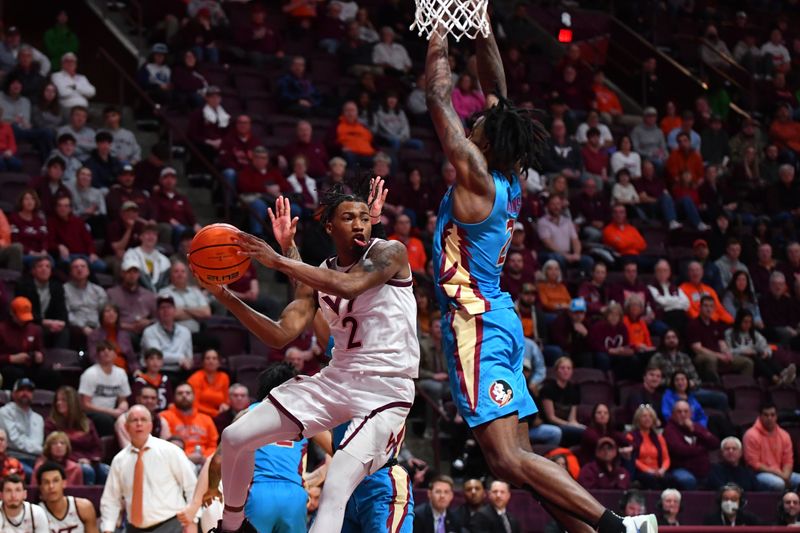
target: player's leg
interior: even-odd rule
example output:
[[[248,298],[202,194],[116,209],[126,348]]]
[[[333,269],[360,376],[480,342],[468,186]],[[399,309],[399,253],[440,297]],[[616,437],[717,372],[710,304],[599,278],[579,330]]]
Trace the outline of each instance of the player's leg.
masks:
[[[315,521],[309,533],[327,533],[335,531],[341,531],[345,510],[349,499],[354,490],[369,472],[369,466],[344,450],[336,451],[330,465],[324,486],[321,495],[319,507]]]
[[[223,431],[221,443],[223,448],[222,469],[222,480],[225,491],[225,509],[223,515],[223,530],[234,531],[240,526],[244,516],[243,512],[248,493],[249,483],[253,476],[254,464],[254,451],[264,445],[281,440],[292,440],[298,437],[301,430],[297,423],[273,405],[268,399],[251,410]]]

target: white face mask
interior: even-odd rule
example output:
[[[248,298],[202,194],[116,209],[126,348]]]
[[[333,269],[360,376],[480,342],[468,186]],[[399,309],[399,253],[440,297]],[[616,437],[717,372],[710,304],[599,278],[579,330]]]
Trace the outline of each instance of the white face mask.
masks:
[[[734,514],[738,511],[739,503],[735,501],[726,500],[721,502],[721,508],[723,513],[729,515]]]

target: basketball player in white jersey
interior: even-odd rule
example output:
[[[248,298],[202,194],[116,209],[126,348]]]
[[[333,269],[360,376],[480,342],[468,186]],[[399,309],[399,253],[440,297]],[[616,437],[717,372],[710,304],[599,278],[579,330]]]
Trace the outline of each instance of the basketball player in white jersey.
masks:
[[[43,509],[37,505],[27,502],[27,493],[22,479],[16,475],[11,475],[1,480],[2,490],[2,502],[0,502],[0,533],[50,533],[47,518]]]
[[[401,243],[371,238],[371,220],[380,216],[370,212],[370,197],[386,199],[380,181],[373,192],[365,182],[348,195],[340,184],[323,196],[321,221],[335,244],[336,255],[317,267],[304,264],[293,241],[297,219],[291,220],[289,200],[280,197],[276,205],[277,216],[270,212],[275,236],[285,255],[279,255],[261,239],[240,232],[241,253],[296,280],[295,298],[284,310],[277,323],[255,311],[223,287],[202,284],[246,326],[266,344],[279,349],[301,334],[318,317],[328,323],[336,344],[329,366],[312,377],[300,376],[272,390],[266,400],[223,431],[222,481],[226,491],[224,513],[218,532],[236,532],[242,527],[244,507],[253,470],[253,453],[258,447],[277,441],[310,437],[348,421],[352,421],[331,463],[312,533],[328,533],[341,530],[346,504],[355,487],[367,475],[383,467],[402,441],[405,419],[414,399],[414,381],[418,373],[419,349],[416,332],[416,307],[406,249]]]
[[[46,462],[35,472],[40,494],[40,506],[44,509],[49,525],[50,533],[98,533],[96,513],[94,506],[88,499],[64,495],[65,473],[61,466],[53,462]]]

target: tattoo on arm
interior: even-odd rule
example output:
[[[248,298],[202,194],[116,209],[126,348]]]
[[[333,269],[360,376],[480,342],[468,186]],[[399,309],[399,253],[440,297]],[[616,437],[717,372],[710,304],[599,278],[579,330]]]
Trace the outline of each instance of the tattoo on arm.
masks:
[[[302,262],[302,259],[296,244],[293,241],[291,245],[287,250],[283,250],[283,255],[287,258]],[[296,291],[300,283],[295,279],[289,276],[289,279],[294,290]]]
[[[493,32],[487,37],[478,36],[476,44],[478,76],[482,91],[489,96],[490,93],[505,98],[507,95],[507,88],[505,75],[501,56]]]

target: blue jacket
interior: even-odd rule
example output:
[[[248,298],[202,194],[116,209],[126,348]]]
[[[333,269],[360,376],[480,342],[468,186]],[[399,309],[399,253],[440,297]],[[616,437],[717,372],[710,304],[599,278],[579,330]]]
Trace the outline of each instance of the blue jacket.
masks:
[[[700,424],[706,428],[708,424],[708,418],[702,407],[697,400],[693,393],[689,393],[687,399],[688,402],[692,410],[692,421]],[[676,402],[680,400],[675,392],[668,388],[663,394],[661,406],[662,415],[664,420],[668,420],[671,416],[673,407]]]

